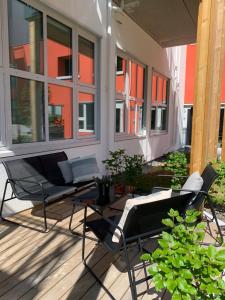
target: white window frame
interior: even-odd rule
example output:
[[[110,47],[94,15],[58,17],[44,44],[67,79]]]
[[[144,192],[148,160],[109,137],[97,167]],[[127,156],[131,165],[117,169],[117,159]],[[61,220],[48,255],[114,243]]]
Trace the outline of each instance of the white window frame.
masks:
[[[120,71],[117,72],[117,66],[116,64],[115,67],[115,109],[116,107],[116,101],[124,101],[125,105],[124,114],[125,121],[123,122],[125,123],[124,128],[124,132],[116,132],[116,108],[115,111],[115,118],[114,116],[115,124],[115,140],[120,140],[136,138],[141,138],[146,137],[146,131],[144,126],[142,129],[143,133],[139,134],[137,132],[136,134],[132,134],[128,133],[129,119],[129,101],[132,100],[136,102],[135,109],[135,132],[136,132],[137,126],[137,116],[136,118],[137,110],[137,103],[141,101],[144,105],[145,110],[146,109],[147,85],[147,74],[148,70],[147,65],[145,65],[131,55],[123,52],[122,50],[118,49],[116,51],[116,58],[115,60],[117,65],[117,55],[118,56],[126,60],[126,72],[125,85],[125,89],[124,93],[117,93],[116,88],[116,75],[120,75],[124,73]],[[138,99],[140,98],[130,96],[130,92],[129,89],[130,85],[129,80],[130,82],[129,73],[130,73],[129,66],[129,62],[132,62],[144,68],[144,89],[143,91],[144,95],[144,99]],[[138,78],[138,74],[137,72],[136,85],[136,91],[137,89]]]
[[[150,135],[167,134],[168,132],[168,125],[169,115],[170,95],[170,87],[171,79],[153,68],[152,70],[151,83],[151,98],[150,105]],[[152,100],[152,90],[153,86],[152,83],[152,79],[154,74],[159,77],[166,80],[167,81],[166,94],[166,103],[158,103],[157,100],[153,103]],[[166,129],[157,129],[158,119],[158,108],[166,109]],[[155,109],[155,129],[152,129],[151,126],[151,121],[153,106]],[[156,92],[156,99],[157,97],[157,90]],[[162,113],[161,116],[162,118]]]
[[[2,117],[0,121],[1,128],[5,128],[5,144],[10,151],[11,149],[15,153],[21,154],[67,148],[74,147],[82,145],[95,144],[100,142],[98,138],[99,134],[98,133],[100,118],[98,118],[100,92],[99,75],[100,70],[99,63],[99,48],[100,38],[82,29],[75,23],[65,18],[53,10],[40,3],[38,3],[32,0],[20,0],[24,3],[42,12],[43,16],[43,29],[44,51],[44,73],[43,75],[31,73],[31,72],[10,68],[9,61],[9,54],[8,47],[3,47],[3,58],[4,86],[5,90],[4,97],[2,96],[3,88],[0,91],[0,118],[3,111],[1,107],[5,104],[5,121]],[[44,98],[45,141],[41,142],[14,144],[12,142],[12,133],[11,106],[10,83],[10,76],[14,76],[43,82],[44,84],[45,100]],[[68,27],[72,29],[72,67],[73,81],[71,82],[62,80],[62,78],[53,78],[48,76],[48,65],[47,60],[48,56],[47,41],[47,16],[52,18]],[[53,140],[49,140],[48,100],[48,84],[53,84],[62,86],[72,88],[72,118],[73,134],[72,139]],[[78,34],[94,43],[95,48],[94,67],[95,84],[90,86],[78,82]],[[78,91],[87,92],[86,90],[94,94],[95,106],[95,133],[87,137],[78,136]],[[4,44],[9,46],[8,33],[8,20],[7,1],[0,1],[0,12],[3,17],[3,30],[1,31],[1,21],[0,24],[0,39],[2,31],[3,35]],[[0,77],[1,75],[1,44],[0,42]],[[2,134],[0,130],[0,147]]]

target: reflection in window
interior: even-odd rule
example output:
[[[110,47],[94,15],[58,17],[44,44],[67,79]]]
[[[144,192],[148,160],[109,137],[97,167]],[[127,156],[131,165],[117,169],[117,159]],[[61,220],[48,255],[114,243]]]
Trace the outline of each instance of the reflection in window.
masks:
[[[135,110],[136,106],[135,101],[131,100],[129,102],[129,116],[128,133],[131,134],[135,134],[135,129],[136,121],[135,123],[136,119],[135,117],[136,113],[136,108]]]
[[[47,47],[48,53],[48,75],[55,78],[65,80],[72,80],[72,30],[68,27],[61,23],[47,16],[47,36],[48,40],[47,44],[48,48]]]
[[[53,84],[48,84],[48,103],[49,125],[49,140],[67,139],[71,139],[73,135],[72,126],[72,110],[73,112],[72,105],[72,89],[68,87],[61,86]]]
[[[118,94],[122,94],[125,92],[125,88],[126,70],[126,63],[127,63],[125,59],[119,56],[117,56],[117,63],[116,80],[116,91]]]
[[[94,47],[94,43],[80,36],[79,37],[78,45],[79,49],[79,54],[78,71],[79,75],[78,76],[80,82],[93,85],[95,83],[94,72]]]
[[[116,100],[116,132],[119,133],[123,133],[125,130],[125,102],[120,100]]]
[[[129,66],[130,64],[130,72],[129,76],[130,88],[130,96],[132,97],[136,97],[137,95],[137,64],[133,62],[130,61]]]
[[[13,144],[26,143],[45,141],[44,125],[44,84],[41,82],[21,78],[13,76],[10,77],[11,89],[11,104],[12,126],[12,140]]]
[[[93,135],[95,131],[94,120],[94,95],[92,94],[84,93],[80,92],[79,95],[79,136],[86,136]]]
[[[125,132],[130,135],[141,135],[144,133],[145,105],[145,67],[131,59],[126,56],[126,59],[121,56],[117,56],[116,75],[116,127],[116,133]],[[126,114],[125,111],[125,106],[126,108]]]
[[[40,74],[44,74],[44,64],[43,60],[44,56],[43,45],[43,26],[42,13],[36,9],[20,1],[16,0],[8,0],[8,15],[9,37],[9,45],[10,67],[22,70]]]
[[[168,107],[169,85],[170,82],[169,79],[162,75],[156,72],[153,72],[152,79],[152,96],[151,103],[152,101],[151,114],[151,130],[159,131],[163,131],[167,130]]]
[[[141,101],[140,103],[137,103],[136,119],[136,131],[138,134],[142,134],[143,132],[143,111],[144,105]]]

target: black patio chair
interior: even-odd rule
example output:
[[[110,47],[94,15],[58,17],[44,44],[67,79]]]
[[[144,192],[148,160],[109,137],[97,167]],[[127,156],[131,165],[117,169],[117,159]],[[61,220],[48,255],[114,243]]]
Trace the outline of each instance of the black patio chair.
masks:
[[[128,254],[128,246],[138,245],[140,252],[143,252],[143,240],[157,236],[165,230],[170,230],[161,223],[162,219],[167,217],[168,213],[171,208],[178,210],[183,217],[188,209],[199,209],[206,198],[209,203],[211,210],[216,222],[221,239],[221,243],[223,240],[223,236],[218,223],[213,207],[212,203],[207,191],[195,192],[186,190],[187,193],[182,195],[178,194],[175,195],[170,198],[159,201],[134,206],[129,212],[124,226],[123,231],[118,225],[121,216],[119,215],[113,216],[108,218],[104,216],[92,206],[90,205],[85,206],[84,217],[82,252],[82,259],[85,266],[108,294],[113,299],[115,299],[88,265],[86,261],[88,257],[85,257],[85,246],[86,232],[90,230],[94,233],[97,238],[106,248],[110,253],[117,253],[123,250],[128,275],[132,298],[133,300],[137,298],[137,293],[136,286],[139,284],[149,280],[151,276],[147,276],[143,279],[135,280],[134,274]],[[202,173],[204,182],[203,187],[207,190],[215,179],[217,175],[214,169],[207,166],[206,170]],[[100,216],[98,219],[90,221],[87,218],[87,209],[88,207]],[[112,238],[114,233],[117,228],[121,235],[119,243],[112,242]]]

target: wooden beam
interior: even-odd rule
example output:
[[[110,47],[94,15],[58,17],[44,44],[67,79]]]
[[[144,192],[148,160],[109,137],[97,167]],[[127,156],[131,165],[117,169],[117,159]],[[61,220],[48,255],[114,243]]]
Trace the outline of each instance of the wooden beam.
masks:
[[[192,137],[191,163],[190,168],[191,172],[196,171],[202,171],[206,163],[215,159],[217,155],[217,150],[220,110],[220,103],[221,85],[223,65],[224,39],[225,0],[202,0],[200,4],[198,22],[197,47],[197,58],[195,86],[195,97],[193,114]]]

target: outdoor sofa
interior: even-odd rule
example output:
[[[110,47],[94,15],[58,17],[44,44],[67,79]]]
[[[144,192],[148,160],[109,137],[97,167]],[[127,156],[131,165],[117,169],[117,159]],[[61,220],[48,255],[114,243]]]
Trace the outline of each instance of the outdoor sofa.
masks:
[[[65,152],[58,152],[49,154],[29,157],[13,160],[4,161],[2,162],[6,170],[8,178],[6,181],[0,210],[0,219],[6,220],[2,215],[4,203],[8,201],[16,198],[20,200],[37,201],[41,201],[43,205],[44,225],[45,232],[47,229],[46,206],[51,202],[62,198],[72,194],[93,184],[95,184],[94,180],[90,180],[80,183],[75,184],[72,182],[66,183],[59,168],[58,163],[69,159],[68,158]],[[11,197],[7,197],[7,189],[9,184],[12,189]]]

